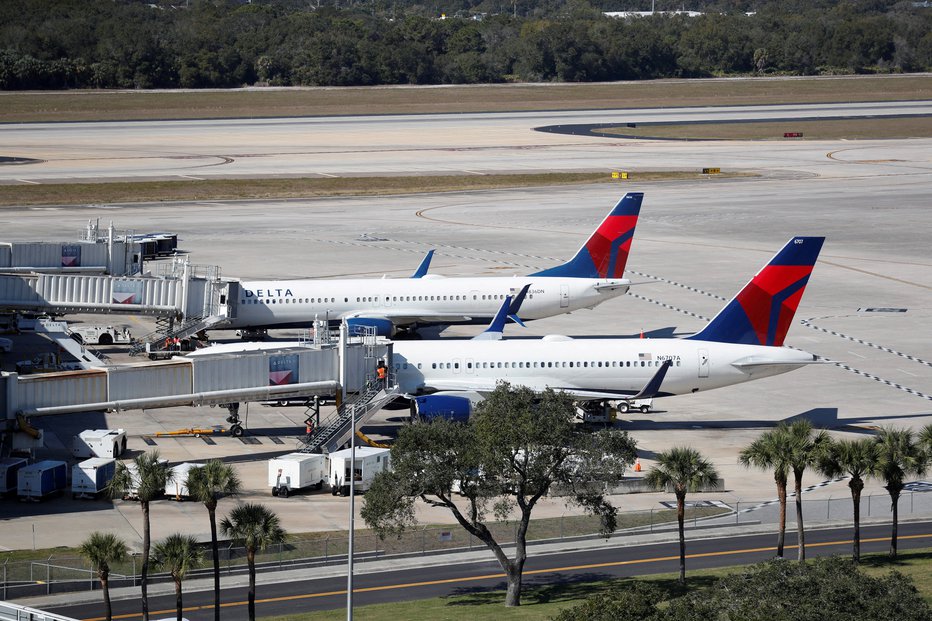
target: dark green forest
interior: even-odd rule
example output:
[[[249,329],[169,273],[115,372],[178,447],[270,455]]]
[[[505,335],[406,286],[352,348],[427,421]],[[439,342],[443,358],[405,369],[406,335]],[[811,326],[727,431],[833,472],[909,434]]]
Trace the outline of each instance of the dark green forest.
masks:
[[[803,75],[932,71],[932,10],[922,3],[882,0],[694,0],[690,2],[656,0],[657,11],[680,9],[703,11],[702,16],[660,14],[622,19],[603,16],[603,11],[649,10],[651,0],[512,0],[313,0],[254,0],[250,3],[230,0],[152,0],[3,0],[0,4],[0,89],[130,88],[134,89],[232,87],[251,85],[331,85],[436,84],[557,81],[574,82],[771,74]]]

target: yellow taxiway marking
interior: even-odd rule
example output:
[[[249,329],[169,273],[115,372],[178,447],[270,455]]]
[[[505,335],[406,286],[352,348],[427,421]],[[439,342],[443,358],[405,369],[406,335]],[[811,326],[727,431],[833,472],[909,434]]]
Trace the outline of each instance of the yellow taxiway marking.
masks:
[[[353,593],[362,593],[445,584],[505,578],[505,573],[498,573],[477,575],[455,578],[355,588]],[[545,573],[593,569],[660,562],[680,559],[678,554],[667,556],[589,564],[576,565],[524,571],[524,576]],[[255,604],[277,602],[346,595],[346,589],[332,591],[292,595],[272,598],[257,599]],[[701,553],[687,554],[686,558],[691,559],[765,552],[775,550],[775,546],[761,547]],[[852,539],[805,544],[807,548],[823,547],[852,544]],[[932,533],[911,535],[900,535],[897,540],[919,539],[932,537]],[[112,619],[134,619],[141,618],[141,612],[131,614],[113,615]],[[183,612],[213,609],[213,604],[200,606],[184,607]],[[862,538],[861,543],[889,541],[889,537]],[[175,614],[175,608],[169,609],[150,611],[150,615]],[[221,603],[221,607],[247,606],[247,601]],[[94,617],[82,621],[105,621],[105,617]],[[795,549],[797,545],[788,545],[785,549]]]

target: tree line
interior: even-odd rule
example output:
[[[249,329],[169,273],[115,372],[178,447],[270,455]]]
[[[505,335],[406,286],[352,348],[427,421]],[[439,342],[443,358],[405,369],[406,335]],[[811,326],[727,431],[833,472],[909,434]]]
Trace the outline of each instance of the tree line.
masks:
[[[361,0],[338,2],[197,0],[167,2],[55,0],[9,0],[0,4],[0,89],[133,88],[198,88],[255,85],[298,86],[351,86],[393,84],[439,84],[558,81],[581,82],[751,74],[760,75],[919,71],[932,71],[932,10],[889,0],[794,2],[724,0],[691,3],[708,12],[701,16],[663,15],[622,19],[606,17],[601,11],[619,9],[607,0],[496,1],[443,3],[450,14],[440,19],[444,7],[410,1]]]

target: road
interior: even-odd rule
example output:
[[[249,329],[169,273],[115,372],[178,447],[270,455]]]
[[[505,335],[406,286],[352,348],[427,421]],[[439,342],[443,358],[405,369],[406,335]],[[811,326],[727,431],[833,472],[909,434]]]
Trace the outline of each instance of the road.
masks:
[[[623,547],[607,547],[578,552],[535,554],[533,548],[526,566],[524,585],[530,586],[573,581],[597,581],[611,578],[673,572],[678,571],[678,544],[675,540],[658,544]],[[436,565],[356,575],[353,601],[357,606],[457,595],[466,596],[504,588],[503,574],[494,560],[476,563]],[[342,608],[346,600],[346,577],[340,576],[263,584],[257,588],[257,615],[266,616]],[[687,570],[750,564],[773,558],[774,550],[774,533],[687,540]],[[807,531],[807,556],[847,555],[851,552],[850,527]],[[932,542],[932,522],[914,522],[900,525],[900,550],[928,547]],[[191,621],[208,621],[212,619],[212,592],[185,594],[185,617]],[[889,545],[889,524],[862,527],[862,553],[885,552]],[[48,611],[75,618],[95,621],[100,619],[100,603],[53,608]],[[245,588],[223,589],[222,600],[225,610],[245,612]],[[138,600],[114,601],[114,619],[140,619]],[[150,597],[150,612],[154,617],[174,613],[174,596]],[[788,533],[786,558],[796,558],[795,532]]]

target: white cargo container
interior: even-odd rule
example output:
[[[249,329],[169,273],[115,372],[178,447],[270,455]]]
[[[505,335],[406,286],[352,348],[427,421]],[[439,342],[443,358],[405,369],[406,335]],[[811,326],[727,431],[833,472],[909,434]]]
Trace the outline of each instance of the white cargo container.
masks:
[[[290,493],[302,489],[313,488],[318,490],[322,488],[327,476],[327,458],[322,454],[292,453],[269,460],[269,471],[268,480],[274,496],[288,497]]]
[[[355,492],[366,492],[377,473],[390,470],[390,449],[364,446],[355,448]],[[330,471],[329,478],[332,494],[348,495],[350,490],[351,449],[345,449],[330,453]]]
[[[113,477],[115,470],[115,459],[95,457],[76,464],[72,467],[72,498],[85,497],[96,497],[102,492]]]
[[[0,458],[0,497],[17,489],[17,474],[20,469],[28,464],[27,459],[16,457]]]
[[[204,464],[189,462],[185,462],[172,467],[173,476],[166,492],[167,495],[179,501],[187,499],[190,495],[187,483],[190,472],[194,469],[202,467]]]
[[[38,501],[52,494],[60,492],[66,488],[67,464],[62,461],[45,460],[22,468],[17,472],[17,494],[20,499]]]
[[[126,449],[127,443],[126,432],[122,429],[111,430],[107,429],[97,429],[95,430],[85,430],[73,438],[73,446],[72,451],[75,457],[82,458],[98,457],[103,458],[118,458]]]
[[[124,464],[129,472],[130,478],[130,485],[125,491],[124,489],[123,499],[138,499],[138,493],[139,477],[135,462],[129,461]],[[167,466],[168,460],[161,457],[157,462]],[[161,491],[164,493],[165,489]]]

